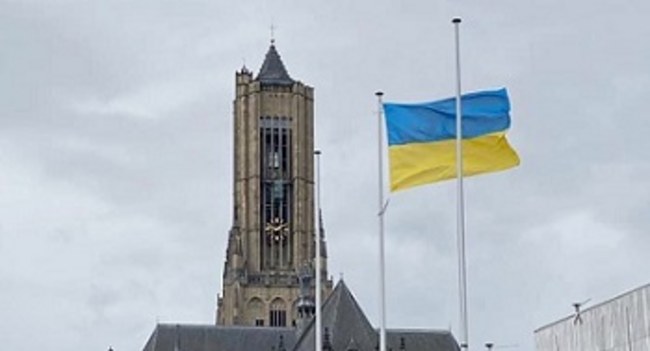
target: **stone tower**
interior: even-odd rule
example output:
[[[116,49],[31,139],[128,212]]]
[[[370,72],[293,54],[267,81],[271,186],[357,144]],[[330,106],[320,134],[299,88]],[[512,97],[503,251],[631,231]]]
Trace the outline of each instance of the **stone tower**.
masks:
[[[328,296],[333,284],[328,280],[322,219],[314,219],[314,137],[313,88],[291,78],[272,41],[257,77],[245,67],[236,73],[236,94],[234,102],[234,217],[229,236],[223,275],[223,291],[217,302],[216,324],[224,325],[290,326],[299,323],[298,305],[305,299],[304,286],[301,293],[299,277],[304,277],[306,271],[313,276],[316,226],[317,222],[322,250],[320,254],[323,282],[323,297]]]

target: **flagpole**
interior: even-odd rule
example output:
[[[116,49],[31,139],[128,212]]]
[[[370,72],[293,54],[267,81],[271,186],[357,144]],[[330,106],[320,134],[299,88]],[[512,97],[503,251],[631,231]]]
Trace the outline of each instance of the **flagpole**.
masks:
[[[467,296],[466,260],[465,245],[465,229],[463,175],[462,133],[461,77],[460,58],[459,26],[461,22],[461,18],[455,18],[451,21],[454,25],[455,35],[456,75],[456,158],[457,190],[457,231],[458,263],[459,267],[458,272],[461,336],[460,345],[461,349],[469,349],[469,342]]]
[[[322,350],[322,339],[321,292],[321,238],[319,217],[320,215],[320,160],[321,150],[315,150],[314,152],[316,159],[316,207],[314,220],[315,236],[315,281],[316,279],[315,288],[315,324],[316,328],[315,333],[315,350],[318,351]]]
[[[383,155],[382,116],[383,106],[382,102],[383,92],[379,91],[375,93],[378,100],[378,107],[377,111],[378,123],[378,211],[379,233],[379,273],[380,309],[380,351],[386,351],[386,313],[385,290],[385,248],[384,237],[385,227],[384,216],[386,207],[384,202],[383,161]]]

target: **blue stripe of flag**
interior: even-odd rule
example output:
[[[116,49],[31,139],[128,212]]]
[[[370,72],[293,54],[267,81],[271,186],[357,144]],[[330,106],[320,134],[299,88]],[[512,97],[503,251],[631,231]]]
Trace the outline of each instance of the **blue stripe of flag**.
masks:
[[[431,102],[408,104],[396,103],[383,103],[388,134],[388,145],[399,145],[415,143],[441,141],[456,138],[456,118],[455,97]],[[471,138],[495,132],[502,131],[510,127],[510,105],[506,89],[478,92],[461,95],[463,122],[463,138]]]

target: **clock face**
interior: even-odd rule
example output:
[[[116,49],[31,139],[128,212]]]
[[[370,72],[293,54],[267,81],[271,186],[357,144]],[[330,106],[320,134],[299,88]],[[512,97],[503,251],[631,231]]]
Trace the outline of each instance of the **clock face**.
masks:
[[[276,244],[285,242],[287,238],[288,234],[288,224],[283,222],[281,219],[276,217],[267,223],[265,227],[265,231],[269,244],[272,243]]]

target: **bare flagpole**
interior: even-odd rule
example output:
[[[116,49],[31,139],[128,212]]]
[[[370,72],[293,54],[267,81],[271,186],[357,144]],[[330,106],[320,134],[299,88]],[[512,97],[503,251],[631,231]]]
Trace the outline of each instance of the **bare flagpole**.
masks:
[[[384,198],[383,165],[383,153],[382,118],[383,106],[382,102],[383,92],[379,91],[375,94],[378,99],[377,111],[378,123],[378,211],[379,233],[379,268],[380,314],[380,351],[386,351],[386,313],[385,290],[385,251],[384,236],[385,228],[384,217],[386,206]]]
[[[315,150],[314,152],[316,160],[316,175],[315,179],[316,187],[315,196],[316,194],[314,223],[315,233],[315,281],[315,324],[316,328],[315,333],[315,350],[318,351],[322,350],[322,322],[321,309],[322,311],[321,293],[322,289],[321,284],[321,238],[319,217],[320,213],[320,160],[321,150]]]
[[[469,350],[468,342],[469,343],[467,296],[466,260],[465,245],[465,214],[463,178],[462,128],[461,80],[460,57],[459,27],[461,22],[461,18],[454,18],[452,21],[455,31],[456,81],[456,158],[457,190],[457,223],[458,271],[459,294],[460,310],[461,338],[460,343],[461,349]]]

